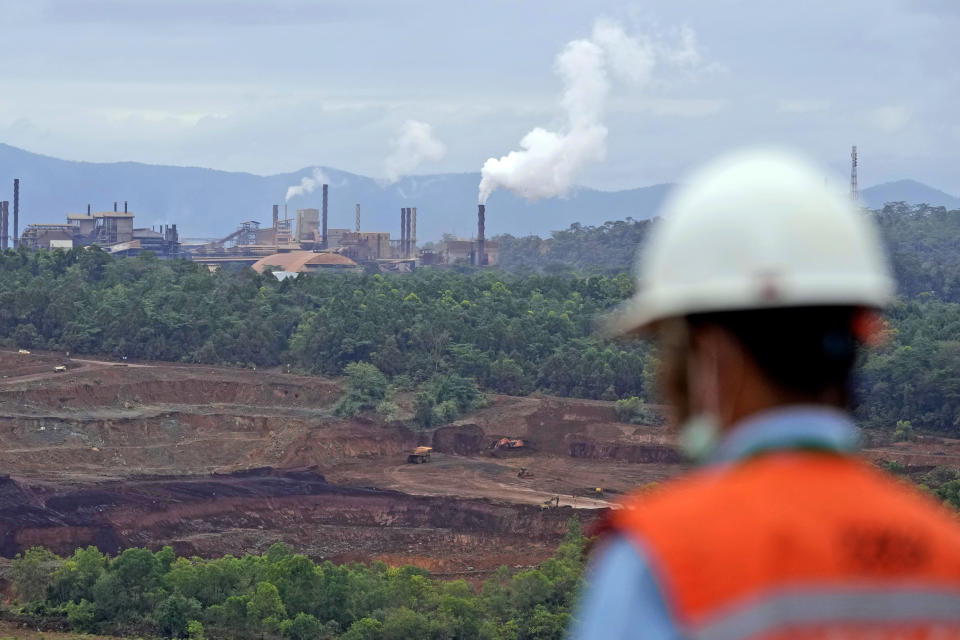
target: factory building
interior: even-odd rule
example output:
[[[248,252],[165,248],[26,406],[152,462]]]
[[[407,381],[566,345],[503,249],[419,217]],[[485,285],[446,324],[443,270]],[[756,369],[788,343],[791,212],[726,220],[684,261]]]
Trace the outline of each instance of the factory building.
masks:
[[[326,238],[327,248],[332,249],[336,249],[343,246],[343,239],[346,234],[350,233],[350,229],[340,228],[329,228]]]
[[[445,240],[441,242],[438,249],[432,252],[424,252],[421,256],[421,260],[424,265],[436,265],[477,264],[480,257],[480,245],[476,239],[460,239],[456,240]],[[497,265],[499,258],[499,242],[487,240],[483,245],[483,265],[488,266]]]
[[[124,211],[115,211],[89,212],[82,214],[66,214],[66,224],[56,224],[41,223],[28,225],[21,238],[21,244],[31,249],[67,249],[84,246],[97,245],[115,256],[136,256],[142,251],[150,251],[161,257],[173,257],[179,254],[180,244],[176,225],[163,225],[159,231],[149,228],[134,228],[134,214],[127,209],[127,203],[124,203]]]
[[[95,244],[103,247],[119,243],[125,243],[133,240],[134,225],[133,227],[134,214],[129,212],[108,211],[89,214],[67,214],[67,223],[76,227],[75,239],[78,245],[84,246]]]
[[[76,228],[69,224],[29,224],[24,231],[20,240],[21,245],[32,250],[58,248],[73,248]]]
[[[396,257],[392,249],[389,232],[346,232],[340,240],[339,252],[358,262],[392,259]]]
[[[319,244],[321,240],[320,233],[320,210],[313,208],[307,208],[305,209],[298,209],[296,213],[296,241],[301,243],[312,242]]]
[[[278,253],[261,258],[252,265],[253,269],[259,273],[263,273],[268,267],[272,267],[275,274],[290,274],[328,272],[356,272],[361,270],[356,262],[341,254],[330,252],[292,251],[283,253]]]

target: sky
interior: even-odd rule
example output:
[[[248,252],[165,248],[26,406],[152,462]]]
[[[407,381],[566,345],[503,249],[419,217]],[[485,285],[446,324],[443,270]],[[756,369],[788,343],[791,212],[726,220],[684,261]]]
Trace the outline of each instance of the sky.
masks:
[[[205,167],[267,175],[323,165],[375,177],[385,177],[409,121],[426,124],[439,146],[403,170],[421,173],[478,171],[488,158],[507,155],[533,127],[563,128],[562,83],[554,62],[569,41],[589,37],[597,20],[612,21],[647,43],[678,43],[683,37],[696,53],[692,65],[660,64],[640,86],[613,80],[603,119],[607,132],[605,156],[589,163],[576,177],[577,184],[612,190],[676,181],[703,160],[727,149],[748,144],[772,144],[800,149],[830,169],[833,180],[847,180],[851,144],[860,147],[860,186],[909,177],[960,195],[960,37],[960,3],[953,0],[813,0],[786,3],[763,0],[652,0],[645,2],[529,0],[0,0],[0,142],[70,160],[125,161]]]

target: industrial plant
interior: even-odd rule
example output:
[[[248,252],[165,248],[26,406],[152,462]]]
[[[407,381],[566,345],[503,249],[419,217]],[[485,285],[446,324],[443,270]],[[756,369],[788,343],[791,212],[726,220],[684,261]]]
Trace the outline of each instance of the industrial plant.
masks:
[[[321,208],[304,208],[296,210],[294,218],[280,217],[280,205],[272,205],[271,226],[266,227],[256,220],[241,221],[235,230],[223,238],[200,244],[183,244],[183,252],[191,259],[215,268],[230,264],[248,265],[260,272],[269,270],[280,278],[302,273],[357,271],[369,268],[381,271],[408,272],[419,266],[439,266],[463,264],[482,266],[498,264],[498,244],[485,239],[485,207],[480,205],[478,221],[478,233],[476,239],[446,240],[429,249],[419,249],[417,242],[417,207],[400,208],[399,238],[392,238],[389,231],[361,231],[361,204],[354,205],[353,227],[330,227],[329,186],[324,183],[321,188]]]
[[[14,179],[12,218],[9,201],[0,201],[0,248],[62,250],[95,245],[117,257],[135,256],[147,250],[159,257],[187,259],[207,265],[212,269],[234,264],[249,266],[259,272],[269,271],[281,278],[303,273],[360,271],[370,269],[386,272],[410,272],[418,266],[497,265],[499,245],[485,238],[485,205],[479,205],[476,237],[468,239],[446,239],[421,250],[417,242],[417,207],[401,207],[399,235],[394,239],[389,231],[361,231],[361,205],[355,204],[352,228],[329,226],[328,184],[322,184],[320,208],[300,208],[291,219],[284,206],[283,218],[278,204],[273,205],[269,227],[254,219],[241,221],[233,231],[222,238],[198,243],[182,242],[176,224],[137,228],[127,202],[114,202],[112,211],[93,211],[89,203],[85,213],[66,213],[65,222],[31,223],[20,234],[20,179]]]
[[[88,203],[86,213],[67,213],[65,223],[32,223],[19,235],[19,212],[20,206],[19,179],[15,179],[14,184],[12,249],[17,249],[21,247],[33,250],[44,249],[62,249],[67,250],[77,247],[97,245],[109,253],[118,257],[139,255],[140,251],[149,251],[160,257],[167,258],[180,257],[180,242],[176,224],[164,225],[159,228],[134,228],[134,214],[128,210],[128,204],[124,202],[123,212],[118,210],[118,202],[114,202],[112,211],[93,212]],[[0,200],[0,249],[11,248],[9,202]]]

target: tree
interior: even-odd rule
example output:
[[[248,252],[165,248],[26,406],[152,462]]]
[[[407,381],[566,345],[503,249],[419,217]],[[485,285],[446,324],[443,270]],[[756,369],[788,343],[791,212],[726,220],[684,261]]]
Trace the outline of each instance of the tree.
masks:
[[[383,637],[383,623],[373,618],[368,617],[364,617],[351,624],[348,630],[341,636],[341,640],[381,640]]]
[[[914,439],[914,433],[911,421],[907,420],[898,420],[893,435],[895,441],[909,441]]]
[[[95,547],[89,546],[84,549],[78,548],[72,557],[64,561],[60,567],[53,573],[53,583],[49,590],[55,597],[63,601],[78,602],[85,599],[89,601],[93,599],[92,590],[96,582],[105,571],[108,564],[108,558]]]
[[[384,620],[382,630],[382,639],[387,640],[406,640],[414,638],[425,638],[429,636],[430,623],[424,615],[405,607],[400,607],[389,612]]]
[[[14,342],[20,347],[29,348],[40,345],[41,337],[36,328],[32,323],[27,323],[18,325],[13,335]]]
[[[286,611],[276,586],[268,582],[260,582],[257,586],[254,594],[250,599],[247,605],[247,613],[252,619],[262,623],[268,628],[278,627],[280,623],[286,616]]]
[[[433,425],[435,401],[432,395],[425,391],[421,391],[415,396],[414,403],[414,418],[416,423],[423,428],[429,428]]]
[[[281,633],[285,636],[294,640],[314,640],[319,639],[324,630],[323,624],[312,615],[301,612],[292,620],[286,620],[281,626]]]
[[[347,393],[337,410],[340,415],[353,415],[364,410],[375,409],[379,403],[387,398],[388,390],[388,381],[381,371],[371,364],[362,362],[355,362],[348,365],[345,370],[347,377]]]
[[[14,591],[20,601],[24,603],[43,600],[46,596],[47,590],[53,582],[53,574],[57,566],[59,558],[47,549],[40,547],[32,547],[23,553],[15,556],[12,567],[12,583]]]
[[[149,595],[160,583],[159,563],[151,551],[141,548],[127,548],[109,565],[109,573],[114,580],[109,586],[102,585],[101,589],[116,589],[115,602],[122,612],[123,617],[134,618],[149,612],[152,608]],[[97,601],[103,601],[103,591]]]
[[[164,635],[175,638],[187,637],[189,630],[189,623],[200,615],[201,607],[200,603],[194,599],[188,599],[180,595],[175,594],[168,597],[159,604],[154,613],[154,621],[158,628]]]
[[[205,632],[203,624],[197,620],[191,620],[187,626],[187,636],[189,640],[205,640]]]

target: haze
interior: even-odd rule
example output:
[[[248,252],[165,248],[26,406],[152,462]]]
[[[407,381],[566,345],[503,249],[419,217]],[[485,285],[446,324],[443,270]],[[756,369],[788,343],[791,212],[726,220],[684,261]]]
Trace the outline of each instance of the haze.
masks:
[[[771,142],[800,147],[844,175],[851,143],[860,146],[862,184],[910,177],[953,193],[959,192],[960,80],[955,64],[960,57],[960,5],[944,0],[773,3],[754,1],[550,2],[545,0],[472,2],[357,0],[327,2],[194,0],[0,2],[4,25],[0,57],[0,142],[67,159],[192,165],[269,174],[322,165],[385,178],[385,162],[408,121],[428,124],[447,152],[424,155],[414,173],[478,171],[486,159],[507,154],[530,129],[560,122],[562,82],[553,72],[555,58],[568,41],[589,36],[598,17],[619,22],[628,33],[670,38],[686,27],[693,34],[700,59],[696,69],[665,68],[643,87],[614,85],[607,105],[607,157],[586,167],[576,182],[601,189],[618,189],[674,181],[705,156],[742,143]]]

